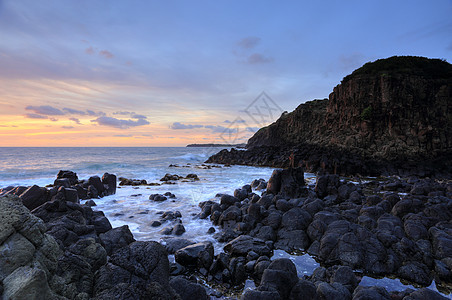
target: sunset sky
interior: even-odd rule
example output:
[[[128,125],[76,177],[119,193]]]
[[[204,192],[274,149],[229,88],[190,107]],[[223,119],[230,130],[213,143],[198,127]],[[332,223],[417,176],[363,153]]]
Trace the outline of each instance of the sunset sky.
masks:
[[[326,98],[343,77],[366,62],[395,55],[413,55],[452,60],[452,0],[418,1],[355,0],[337,1],[189,1],[39,0],[0,0],[0,146],[184,146],[190,143],[209,143],[244,142],[259,128],[275,120],[284,111],[291,111],[300,104],[309,100]]]

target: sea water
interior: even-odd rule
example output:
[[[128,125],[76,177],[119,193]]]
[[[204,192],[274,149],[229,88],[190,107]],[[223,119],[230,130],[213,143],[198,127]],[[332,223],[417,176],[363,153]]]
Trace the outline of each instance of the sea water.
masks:
[[[152,227],[151,223],[160,219],[161,213],[165,211],[179,211],[182,215],[181,219],[186,231],[182,237],[196,241],[212,240],[218,249],[222,247],[206,232],[212,225],[211,221],[199,219],[196,215],[200,212],[199,203],[203,201],[214,200],[217,193],[233,194],[235,188],[239,188],[255,179],[262,178],[268,180],[273,169],[260,167],[207,165],[203,163],[211,155],[220,150],[219,148],[151,147],[137,148],[133,147],[103,148],[92,147],[84,148],[50,148],[0,148],[0,188],[11,186],[29,186],[35,184],[43,186],[53,183],[59,170],[70,170],[76,172],[80,180],[96,175],[101,176],[106,172],[125,178],[144,179],[149,183],[159,183],[161,186],[122,186],[117,188],[116,194],[95,200],[97,205],[94,209],[103,211],[114,227],[128,225],[137,240],[159,240],[165,237],[161,232],[163,228],[174,226],[169,220],[158,227]],[[159,180],[167,173],[184,176],[195,173],[201,180],[192,182],[177,182],[177,184],[164,184]],[[172,192],[176,198],[160,202],[149,200],[150,194],[163,193]]]
[[[70,170],[76,172],[80,180],[96,175],[101,176],[106,172],[130,179],[144,179],[150,183],[163,183],[159,180],[167,173],[180,175],[197,174],[200,180],[192,182],[179,182],[173,185],[167,184],[156,186],[123,186],[117,189],[116,194],[95,200],[97,206],[92,209],[103,211],[110,221],[113,227],[128,225],[136,240],[147,240],[164,241],[166,236],[161,233],[163,228],[175,225],[168,220],[158,227],[151,227],[153,221],[159,220],[161,213],[165,211],[179,211],[182,215],[181,219],[186,231],[181,237],[197,242],[202,241],[213,241],[216,255],[222,250],[223,244],[216,242],[212,235],[207,233],[208,229],[213,226],[209,219],[201,219],[196,216],[200,212],[199,203],[208,200],[218,201],[217,194],[233,194],[234,190],[248,184],[253,180],[262,178],[268,180],[273,170],[272,168],[243,166],[227,166],[203,163],[209,156],[218,152],[220,148],[189,147],[79,147],[75,148],[57,147],[44,147],[32,148],[6,147],[0,149],[0,188],[11,186],[30,186],[34,184],[44,186],[53,183],[59,170]],[[309,255],[292,255],[276,249],[273,259],[284,257],[291,259],[296,264],[299,277],[310,275],[319,264]],[[364,278],[360,285],[380,285],[390,290],[402,290],[412,286],[403,285],[399,280]],[[150,194],[170,192],[175,194],[176,198],[160,202],[149,200]],[[304,174],[309,184],[315,183],[315,174]],[[436,289],[433,283],[430,288]],[[216,231],[221,229],[216,227]]]

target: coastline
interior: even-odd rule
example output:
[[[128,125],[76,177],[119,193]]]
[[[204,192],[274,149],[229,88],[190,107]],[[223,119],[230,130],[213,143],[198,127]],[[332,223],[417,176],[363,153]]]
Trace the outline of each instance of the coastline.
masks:
[[[359,183],[332,175],[318,176],[316,186],[304,186],[303,170],[291,171],[275,171],[268,183],[259,181],[235,190],[234,195],[220,195],[215,199],[200,204],[200,218],[209,218],[223,229],[215,234],[217,239],[226,242],[224,253],[215,254],[211,242],[195,243],[174,236],[166,240],[164,250],[157,242],[135,242],[127,226],[112,228],[108,220],[101,211],[93,211],[89,205],[67,200],[61,189],[59,197],[44,203],[32,212],[43,220],[48,230],[41,233],[51,235],[63,250],[68,251],[90,265],[95,282],[107,274],[118,280],[108,269],[125,267],[115,252],[128,255],[129,264],[142,258],[135,257],[137,249],[151,249],[158,252],[164,263],[164,274],[168,260],[168,273],[158,289],[152,291],[141,285],[109,287],[101,289],[93,285],[88,289],[91,293],[84,291],[90,298],[101,299],[121,289],[138,289],[136,293],[167,293],[171,298],[176,296],[172,293],[186,286],[203,297],[202,286],[186,279],[195,273],[201,281],[208,281],[212,286],[219,285],[225,290],[241,287],[247,278],[255,279],[257,289],[246,291],[241,299],[253,299],[266,295],[269,291],[273,296],[286,297],[307,294],[320,296],[331,292],[341,299],[359,299],[370,293],[377,293],[383,296],[400,297],[409,295],[414,298],[429,295],[425,288],[416,291],[390,292],[379,288],[358,286],[359,278],[363,275],[395,275],[427,287],[432,278],[450,278],[447,256],[440,259],[440,255],[448,255],[447,242],[439,248],[446,252],[441,254],[435,252],[442,240],[451,238],[442,220],[450,215],[451,183],[410,178],[400,179],[394,177]],[[317,258],[323,265],[314,271],[313,275],[300,278],[293,272],[295,265],[288,259],[270,260],[272,252],[277,248],[289,251],[304,250]],[[378,249],[377,244],[386,255],[381,257],[377,254],[376,262],[385,263],[392,254],[394,264],[399,257],[399,268],[390,272],[378,265],[365,265],[373,250],[364,248],[368,244]],[[77,241],[69,239],[60,231],[71,232],[64,218],[75,213],[85,228],[77,233]],[[408,258],[403,247],[413,247],[423,252],[426,242],[437,247],[430,246],[433,270],[426,263],[430,258],[413,251]],[[419,231],[418,224],[426,224],[422,217],[426,210],[437,215],[437,222],[423,231]],[[67,295],[68,290],[58,290],[58,284],[49,282],[49,291]],[[392,228],[403,232],[402,236],[386,227],[384,231],[379,232],[381,224],[392,224]],[[364,233],[368,238],[353,245],[353,235],[362,237]],[[328,249],[329,241],[334,236],[338,239],[335,247]],[[71,257],[66,255],[54,261],[58,266]],[[287,283],[275,282],[274,276],[285,276]],[[259,186],[267,190],[261,197],[254,192]],[[170,264],[166,252],[175,254],[175,262]],[[225,296],[222,292],[210,290],[211,296]],[[344,245],[348,245],[347,256],[341,256]],[[88,253],[81,251],[88,248],[98,250]],[[353,271],[357,269],[365,270],[361,275]],[[127,276],[137,276],[134,271]],[[67,283],[77,286],[77,281]],[[348,229],[341,232],[345,225]],[[382,239],[390,242],[383,244]],[[364,253],[364,259],[358,259]]]

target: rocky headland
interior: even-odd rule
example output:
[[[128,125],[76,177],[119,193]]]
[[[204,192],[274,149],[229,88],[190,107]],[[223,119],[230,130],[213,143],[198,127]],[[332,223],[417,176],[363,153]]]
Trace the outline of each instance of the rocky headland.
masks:
[[[224,150],[209,158],[209,163],[240,164],[279,167],[288,167],[291,163],[289,157],[293,153],[295,166],[302,166],[309,172],[325,171],[331,174],[350,175],[387,175],[450,176],[452,172],[452,65],[445,61],[420,57],[392,57],[366,64],[344,78],[340,84],[334,88],[328,99],[310,101],[302,104],[290,113],[285,113],[274,123],[261,129],[250,138],[247,144],[248,151]]]

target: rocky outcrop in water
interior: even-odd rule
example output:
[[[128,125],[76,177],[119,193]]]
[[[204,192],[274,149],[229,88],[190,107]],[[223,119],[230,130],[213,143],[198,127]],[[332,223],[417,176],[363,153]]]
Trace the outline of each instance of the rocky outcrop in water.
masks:
[[[68,171],[60,172],[55,185],[62,184],[57,188],[46,189],[35,186],[31,188],[6,188],[0,198],[0,298],[5,299],[155,299],[181,299],[177,292],[189,292],[202,296],[203,287],[195,283],[188,283],[181,279],[170,283],[170,268],[167,251],[161,244],[153,241],[135,241],[127,225],[114,229],[102,211],[94,211],[88,204],[80,205],[77,192],[69,197],[67,191],[72,188],[63,186],[89,183],[88,187],[93,186],[104,195],[113,191],[116,187],[116,175],[103,175],[103,180],[96,176],[86,181],[79,181],[75,173]],[[31,211],[25,207],[31,203],[40,205]],[[51,197],[53,189],[57,189],[57,193]],[[35,197],[22,197],[28,195],[40,195]]]
[[[315,185],[299,184],[298,194],[287,195],[287,190],[292,190],[293,182],[298,176],[297,170],[290,169],[276,170],[268,182],[266,191],[259,197],[248,184],[234,191],[234,195],[219,195],[218,201],[208,201],[200,203],[201,211],[199,218],[209,218],[223,229],[214,235],[219,241],[228,242],[224,247],[227,258],[218,255],[213,259],[211,267],[205,270],[208,280],[232,286],[242,284],[247,277],[254,279],[258,289],[244,293],[243,299],[331,299],[366,299],[370,297],[381,299],[421,299],[430,292],[429,297],[442,297],[428,290],[408,291],[398,294],[394,292],[389,293],[383,288],[357,287],[361,276],[394,276],[422,286],[429,286],[433,280],[446,286],[451,284],[452,267],[450,258],[452,254],[452,236],[449,221],[452,216],[452,187],[450,182],[412,177],[402,179],[395,177],[359,183],[345,180],[337,175],[318,175]],[[313,275],[298,279],[290,262],[269,261],[274,249],[282,249],[288,251],[305,251],[318,259],[322,266],[315,270]]]
[[[274,123],[259,130],[248,142],[247,146],[249,154],[224,150],[210,158],[207,162],[220,163],[263,165],[285,167],[289,166],[289,156],[293,151],[297,161],[311,171],[324,170],[331,173],[346,174],[398,173],[403,170],[423,176],[441,172],[450,173],[452,158],[452,65],[444,61],[419,57],[393,57],[366,64],[343,79],[342,83],[335,87],[328,99],[311,101],[301,105],[291,113],[284,114]]]

